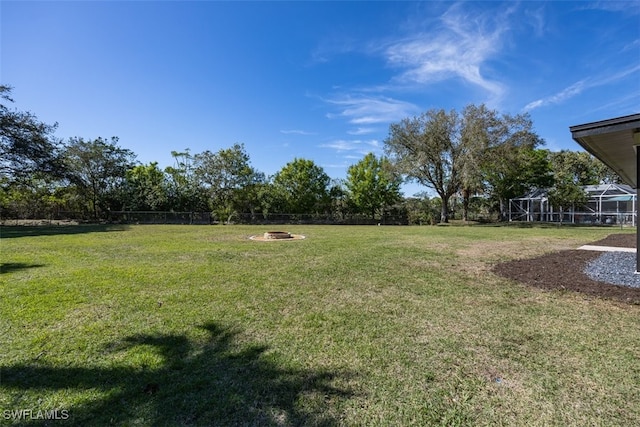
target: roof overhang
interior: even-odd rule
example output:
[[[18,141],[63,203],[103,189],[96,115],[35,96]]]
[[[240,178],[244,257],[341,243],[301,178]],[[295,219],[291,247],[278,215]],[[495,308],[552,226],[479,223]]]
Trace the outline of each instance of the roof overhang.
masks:
[[[640,143],[640,113],[622,117],[574,126],[570,127],[572,138],[586,150],[607,165],[620,176],[622,180],[634,188],[638,188],[636,150]]]

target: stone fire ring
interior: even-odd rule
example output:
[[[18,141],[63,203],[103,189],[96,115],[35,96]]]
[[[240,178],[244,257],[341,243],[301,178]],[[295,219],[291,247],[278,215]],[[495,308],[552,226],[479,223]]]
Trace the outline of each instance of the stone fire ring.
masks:
[[[261,235],[255,235],[250,237],[251,240],[262,241],[283,241],[298,240],[305,239],[305,235],[297,235],[282,231],[268,231]]]

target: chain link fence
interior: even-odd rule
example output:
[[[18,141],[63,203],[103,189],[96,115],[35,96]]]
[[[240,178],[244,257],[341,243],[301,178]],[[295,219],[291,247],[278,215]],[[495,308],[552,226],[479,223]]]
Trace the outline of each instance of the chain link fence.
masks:
[[[276,213],[272,214],[258,213],[250,213],[234,214],[223,222],[209,212],[138,211],[112,211],[104,214],[102,219],[96,220],[86,213],[61,211],[48,214],[45,218],[29,215],[7,218],[0,215],[0,224],[5,225],[45,225],[91,223],[100,222],[124,224],[195,224],[200,225],[228,223],[233,224],[275,225],[296,224],[367,225],[409,225],[408,215],[385,215],[380,218],[373,219],[364,215],[350,214],[296,214]]]

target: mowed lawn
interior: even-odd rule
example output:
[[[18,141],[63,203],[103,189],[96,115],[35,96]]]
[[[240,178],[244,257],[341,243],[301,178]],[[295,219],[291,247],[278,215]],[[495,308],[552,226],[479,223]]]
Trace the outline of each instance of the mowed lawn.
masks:
[[[255,226],[102,226],[1,228],[0,325],[0,424],[46,425],[40,417],[58,415],[60,425],[320,425],[625,426],[640,425],[640,307],[566,292],[542,292],[494,275],[489,269],[497,262],[578,247],[622,230],[613,228],[415,227],[288,226],[277,228],[306,236],[304,240],[277,242],[251,241],[249,237],[274,228]],[[27,420],[7,411],[29,410]]]

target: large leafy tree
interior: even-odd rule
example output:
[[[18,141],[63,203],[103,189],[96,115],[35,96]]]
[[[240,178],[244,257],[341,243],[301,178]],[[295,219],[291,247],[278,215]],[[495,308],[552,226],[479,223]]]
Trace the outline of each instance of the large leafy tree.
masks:
[[[468,218],[469,206],[471,197],[484,191],[486,187],[485,178],[482,167],[490,148],[497,143],[496,139],[500,133],[501,123],[497,112],[490,110],[484,105],[477,106],[469,105],[462,111],[460,127],[461,148],[460,157],[460,191],[462,198],[462,218],[465,222]]]
[[[563,150],[559,152],[549,153],[550,161],[553,170],[554,180],[553,186],[549,190],[549,201],[551,205],[558,208],[561,212],[583,206],[588,202],[588,195],[582,186],[619,182],[619,177],[608,167],[587,152],[582,152]],[[565,215],[560,215],[560,223]]]
[[[455,111],[446,112],[442,110],[430,110],[416,117],[404,119],[398,123],[391,124],[388,138],[385,141],[385,150],[400,173],[417,182],[434,190],[442,200],[441,217],[441,222],[448,222],[449,214],[449,200],[460,188],[460,175],[459,171],[462,151],[462,142],[459,131],[459,117]]]
[[[0,176],[11,181],[28,179],[37,171],[41,174],[47,174],[60,175],[62,165],[59,159],[59,141],[55,139],[53,135],[58,124],[51,125],[40,122],[31,112],[24,112],[9,108],[7,104],[13,102],[10,96],[11,87],[4,85],[0,85]]]
[[[490,197],[498,205],[501,216],[505,216],[507,203],[510,199],[522,196],[534,188],[547,188],[553,185],[554,178],[548,158],[548,150],[536,149],[529,146],[519,146],[505,145],[492,150],[489,158],[484,165],[486,181]]]
[[[229,220],[236,213],[246,207],[253,211],[258,203],[256,199],[258,192],[257,185],[264,182],[264,175],[256,171],[250,164],[249,156],[246,152],[243,144],[234,144],[231,148],[222,149],[215,153],[208,151],[198,154],[194,158],[195,173],[199,181],[204,185],[208,192],[212,210],[219,215]]]
[[[347,179],[345,183],[348,193],[350,204],[357,213],[364,213],[370,215],[373,220],[378,213],[386,207],[394,204],[401,199],[400,190],[401,178],[393,172],[389,160],[383,157],[379,159],[372,153],[368,153],[363,159],[356,164],[349,167],[347,173]]]
[[[459,191],[463,197],[463,210],[466,216],[470,196],[481,191],[487,192],[500,201],[501,211],[504,211],[504,202],[528,187],[538,185],[549,179],[548,160],[540,157],[535,149],[544,142],[532,131],[532,123],[528,115],[501,115],[483,106],[469,105],[459,114],[454,111],[448,113],[443,110],[430,110],[420,116],[403,120],[390,126],[390,133],[385,142],[385,149],[400,172],[409,178],[435,190],[442,201],[441,222],[447,222],[449,213],[449,199]]]
[[[571,180],[571,178],[567,176],[562,176],[557,178],[553,186],[549,191],[548,195],[549,203],[561,211],[560,220],[561,224],[563,221],[563,213],[567,210],[585,205],[588,201],[588,195],[584,189]]]
[[[64,160],[68,173],[68,178],[76,187],[81,195],[90,206],[94,218],[98,218],[100,214],[111,209],[122,198],[116,193],[121,189],[126,177],[126,172],[134,166],[135,155],[132,151],[119,147],[117,137],[112,137],[110,141],[102,138],[91,140],[76,137],[70,139],[64,153]]]
[[[566,150],[548,153],[554,174],[558,176],[559,180],[572,182],[579,186],[616,183],[620,183],[620,179],[617,174],[603,163],[587,152],[582,152]]]
[[[127,171],[125,176],[126,180],[125,189],[126,199],[124,203],[126,209],[140,211],[154,211],[163,210],[168,208],[168,193],[167,178],[165,174],[158,166],[158,162],[152,162],[146,165],[137,165]]]
[[[289,213],[302,214],[318,213],[326,211],[330,207],[329,190],[330,178],[321,167],[317,165],[311,160],[297,158],[286,164],[281,170],[277,172],[273,179],[273,190],[276,198],[279,199],[280,211]]]
[[[546,188],[553,184],[553,177],[547,151],[538,148],[545,143],[533,130],[533,124],[528,114],[520,115],[502,115],[492,130],[489,146],[484,155],[481,165],[485,183],[485,188],[489,196],[498,203],[502,218],[505,214],[507,201],[512,198],[521,196],[533,188]]]

